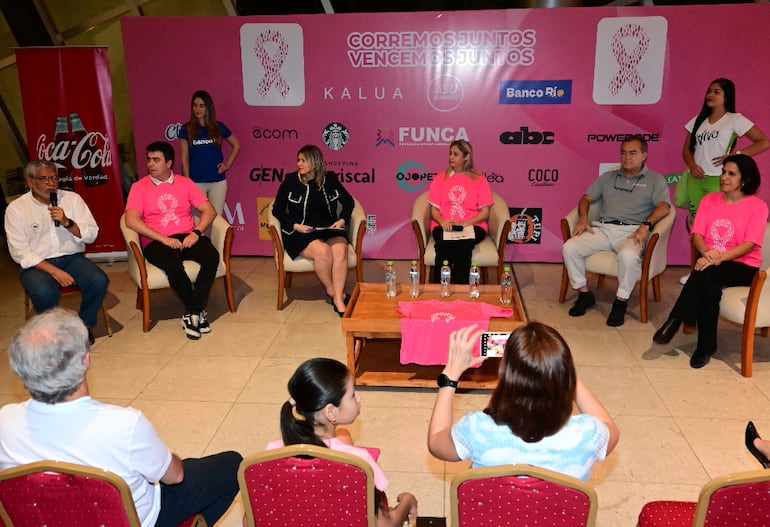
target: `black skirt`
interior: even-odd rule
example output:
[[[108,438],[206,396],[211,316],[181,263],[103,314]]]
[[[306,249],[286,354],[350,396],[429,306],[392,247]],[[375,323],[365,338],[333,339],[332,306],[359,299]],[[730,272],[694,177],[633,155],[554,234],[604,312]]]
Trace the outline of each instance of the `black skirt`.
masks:
[[[344,237],[349,242],[346,231],[334,229],[323,229],[321,230],[314,230],[306,234],[295,231],[291,234],[282,233],[282,238],[285,250],[292,259],[296,259],[300,254],[312,241],[321,239],[325,241],[337,237]]]

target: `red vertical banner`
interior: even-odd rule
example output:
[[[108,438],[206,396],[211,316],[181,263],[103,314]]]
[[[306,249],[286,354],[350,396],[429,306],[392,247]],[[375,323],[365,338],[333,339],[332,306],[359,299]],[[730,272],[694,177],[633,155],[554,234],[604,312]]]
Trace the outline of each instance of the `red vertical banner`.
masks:
[[[15,49],[30,159],[44,159],[55,163],[58,167],[60,188],[76,191],[87,202],[100,228],[99,236],[88,248],[89,253],[112,253],[125,251],[118,221],[123,210],[123,199],[112,100],[112,91],[106,47],[30,47]]]

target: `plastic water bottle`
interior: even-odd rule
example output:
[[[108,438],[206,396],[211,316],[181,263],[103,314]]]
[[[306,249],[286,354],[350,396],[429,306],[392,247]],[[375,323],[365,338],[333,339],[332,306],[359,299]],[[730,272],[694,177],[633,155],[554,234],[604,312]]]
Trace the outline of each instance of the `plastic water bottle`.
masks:
[[[447,260],[444,260],[442,266],[440,270],[441,294],[442,297],[449,297],[451,294],[450,286],[451,278],[451,270]]]
[[[472,262],[470,269],[469,276],[469,297],[472,299],[476,299],[480,298],[480,292],[479,288],[480,278],[480,271],[476,263],[477,262]]]
[[[418,265],[416,260],[412,260],[409,275],[410,282],[409,283],[409,293],[412,298],[418,298],[420,291],[420,278]]]
[[[512,303],[512,277],[511,270],[510,266],[505,266],[501,277],[500,288],[500,303],[504,305],[508,305]]]
[[[396,296],[396,275],[395,270],[393,266],[393,261],[388,261],[387,266],[385,272],[386,296],[392,298]]]

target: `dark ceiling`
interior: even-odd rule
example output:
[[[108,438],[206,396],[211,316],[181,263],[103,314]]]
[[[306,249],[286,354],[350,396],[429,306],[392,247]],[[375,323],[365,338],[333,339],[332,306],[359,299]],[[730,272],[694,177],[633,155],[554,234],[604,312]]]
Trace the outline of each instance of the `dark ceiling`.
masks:
[[[416,11],[433,11],[549,7],[583,6],[590,7],[609,5],[642,5],[642,0],[615,1],[609,0],[326,0],[335,13],[367,12]],[[259,0],[236,0],[236,7],[240,15],[303,14],[325,13],[322,0],[285,0],[278,2]],[[647,0],[646,5],[724,4],[737,3],[754,3],[750,0]]]

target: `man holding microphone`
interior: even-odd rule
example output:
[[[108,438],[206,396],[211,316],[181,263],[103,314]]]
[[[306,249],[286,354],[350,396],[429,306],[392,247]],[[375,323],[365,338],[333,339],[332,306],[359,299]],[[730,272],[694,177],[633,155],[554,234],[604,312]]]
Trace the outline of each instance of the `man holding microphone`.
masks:
[[[30,297],[36,312],[40,313],[58,304],[61,287],[77,286],[81,290],[82,298],[79,315],[88,329],[90,343],[95,342],[91,328],[95,325],[97,313],[105,295],[109,280],[105,273],[84,255],[85,245],[96,240],[99,229],[85,201],[77,193],[58,189],[57,166],[53,163],[41,160],[29,162],[25,168],[25,177],[30,191],[9,204],[5,216],[5,227],[10,255],[21,267],[19,275],[23,286]]]

